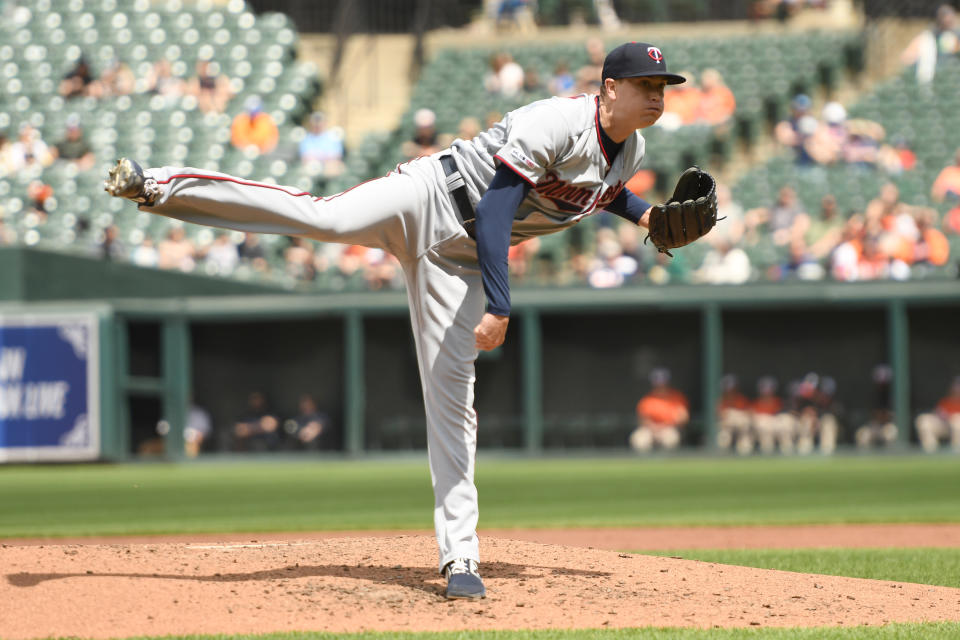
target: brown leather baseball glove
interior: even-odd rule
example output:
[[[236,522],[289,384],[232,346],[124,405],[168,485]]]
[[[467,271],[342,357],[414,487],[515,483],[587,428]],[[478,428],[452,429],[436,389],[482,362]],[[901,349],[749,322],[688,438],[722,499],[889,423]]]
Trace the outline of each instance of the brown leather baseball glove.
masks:
[[[652,207],[649,219],[647,240],[652,240],[658,251],[672,256],[669,250],[684,246],[706,234],[715,226],[717,219],[716,183],[712,176],[696,167],[691,167],[681,174],[670,201]]]

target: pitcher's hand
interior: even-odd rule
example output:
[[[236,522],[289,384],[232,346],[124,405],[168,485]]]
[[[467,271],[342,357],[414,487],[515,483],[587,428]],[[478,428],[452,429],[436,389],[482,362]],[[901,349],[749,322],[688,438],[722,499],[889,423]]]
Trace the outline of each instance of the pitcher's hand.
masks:
[[[480,322],[475,328],[474,332],[476,340],[476,346],[479,350],[488,351],[492,350],[500,346],[504,341],[509,320],[509,316],[502,316],[489,313],[485,313]]]

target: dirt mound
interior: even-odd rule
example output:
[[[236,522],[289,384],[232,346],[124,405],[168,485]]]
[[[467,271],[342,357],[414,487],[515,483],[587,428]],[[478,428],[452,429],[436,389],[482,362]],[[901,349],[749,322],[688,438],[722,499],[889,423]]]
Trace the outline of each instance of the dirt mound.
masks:
[[[211,544],[85,545],[4,546],[0,551],[0,637],[12,639],[57,636],[106,637],[198,633],[254,633],[291,630],[355,631],[368,630],[431,630],[669,626],[697,627],[855,625],[905,621],[960,620],[960,589],[742,568],[700,562],[490,538],[483,539],[481,569],[489,591],[487,600],[447,602],[442,596],[444,581],[437,575],[435,541],[427,535],[380,538],[340,538],[321,541]]]

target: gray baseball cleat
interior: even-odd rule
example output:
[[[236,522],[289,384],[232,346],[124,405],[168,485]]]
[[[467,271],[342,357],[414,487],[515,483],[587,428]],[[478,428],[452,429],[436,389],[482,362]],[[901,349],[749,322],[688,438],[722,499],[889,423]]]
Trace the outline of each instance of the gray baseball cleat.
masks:
[[[108,177],[104,182],[104,189],[112,196],[125,198],[143,204],[152,205],[162,191],[154,178],[145,175],[141,167],[134,161],[127,158],[120,158],[115,166],[109,172]]]
[[[486,591],[478,570],[478,563],[474,560],[463,558],[458,558],[445,565],[443,572],[448,581],[446,595],[447,599],[479,599],[485,597]]]

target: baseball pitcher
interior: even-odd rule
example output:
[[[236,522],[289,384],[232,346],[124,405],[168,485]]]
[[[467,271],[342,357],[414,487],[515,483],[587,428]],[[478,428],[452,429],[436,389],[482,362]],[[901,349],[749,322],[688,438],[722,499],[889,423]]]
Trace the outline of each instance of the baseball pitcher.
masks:
[[[478,570],[478,498],[473,479],[478,426],[474,405],[475,360],[479,350],[492,350],[504,342],[511,309],[508,275],[508,248],[528,238],[560,231],[604,209],[649,229],[649,238],[660,252],[685,245],[708,232],[717,221],[714,179],[696,168],[684,172],[671,201],[654,207],[623,188],[626,181],[637,172],[644,154],[644,140],[637,130],[653,125],[662,114],[664,86],[684,82],[685,78],[668,72],[662,52],[651,44],[632,42],[616,48],[605,59],[600,94],[541,100],[506,114],[500,122],[471,140],[457,139],[449,149],[402,164],[388,175],[332,196],[318,197],[298,190],[193,168],[160,167],[143,170],[129,158],[118,161],[104,184],[109,194],[137,201],[142,210],[194,223],[258,233],[273,233],[379,248],[396,255],[403,267],[426,411],[429,463],[435,497],[434,517],[441,573],[446,577],[448,598],[483,598],[486,592]]]

